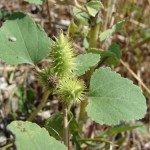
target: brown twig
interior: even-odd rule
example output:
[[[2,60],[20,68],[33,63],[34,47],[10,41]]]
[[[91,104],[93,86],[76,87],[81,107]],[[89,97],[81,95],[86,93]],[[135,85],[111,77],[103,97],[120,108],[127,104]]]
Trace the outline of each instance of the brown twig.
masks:
[[[51,18],[50,5],[49,0],[46,0],[47,12],[49,21],[50,27],[51,25]]]
[[[114,14],[116,14],[116,8],[117,2],[118,1],[114,0],[112,7],[112,12],[111,10],[112,17],[110,23],[110,27],[112,27],[115,21],[115,17]]]
[[[109,19],[109,14],[111,10],[110,11],[111,7],[110,6],[111,2],[112,1],[108,0],[107,4],[108,2],[107,6],[108,4],[107,9],[106,16],[103,30],[105,31],[107,28],[109,21],[110,17]]]

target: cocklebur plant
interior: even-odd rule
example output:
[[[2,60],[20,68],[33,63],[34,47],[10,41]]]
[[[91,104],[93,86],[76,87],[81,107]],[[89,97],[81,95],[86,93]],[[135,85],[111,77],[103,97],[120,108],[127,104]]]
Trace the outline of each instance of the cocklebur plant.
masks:
[[[100,64],[103,63],[116,65],[121,55],[117,44],[113,44],[105,51],[96,48],[96,44],[97,40],[104,41],[119,28],[122,23],[118,23],[111,28],[98,35],[101,24],[97,14],[103,7],[101,1],[91,1],[85,4],[84,8],[78,7],[74,8],[73,13],[82,25],[89,25],[89,20],[91,17],[95,17],[96,22],[90,26],[89,37],[89,46],[87,53],[76,56],[74,55],[72,45],[68,37],[62,33],[53,41],[50,40],[42,28],[38,25],[28,16],[22,13],[14,13],[9,17],[0,29],[0,58],[8,64],[16,65],[26,63],[32,65],[36,68],[38,78],[45,91],[40,104],[31,115],[27,121],[15,121],[8,125],[8,129],[12,131],[15,135],[15,144],[18,150],[24,150],[24,145],[26,145],[25,149],[29,150],[33,150],[38,148],[46,150],[51,149],[66,149],[73,145],[70,144],[70,139],[75,143],[78,148],[82,149],[82,132],[82,128],[85,117],[85,110],[90,118],[97,123],[109,125],[117,125],[124,121],[130,121],[130,120],[143,118],[146,111],[146,101],[140,89],[129,80],[112,71],[109,67],[103,68],[99,68]],[[41,128],[34,123],[28,122],[33,120],[37,114],[45,104],[48,97],[52,92],[58,95],[63,106],[63,113],[50,117],[46,123],[46,128]],[[81,101],[80,113],[77,120],[71,112],[70,108]],[[37,64],[46,57],[51,58],[51,63],[45,68],[40,70],[37,66]],[[55,137],[53,133],[58,134],[59,139],[63,139],[64,144],[62,144],[51,136]],[[30,2],[41,4],[42,0],[26,0]],[[63,126],[63,138],[60,132]]]
[[[50,55],[52,59],[51,65],[52,71],[55,74],[60,78],[66,77],[67,76],[71,74],[72,74],[72,73],[75,69],[74,57],[73,50],[71,43],[67,37],[64,37],[63,33],[61,33],[57,39],[56,37],[56,41],[52,44],[52,49],[50,53]]]
[[[84,100],[85,94],[85,86],[83,82],[77,79],[74,73],[75,69],[75,58],[73,53],[73,49],[71,43],[67,37],[66,38],[62,32],[56,39],[56,40],[52,45],[52,49],[50,53],[50,56],[52,60],[51,63],[51,72],[49,75],[49,71],[44,70],[44,72],[41,71],[39,75],[45,84],[46,86],[46,81],[48,81],[47,84],[49,84],[45,87],[55,87],[54,89],[55,93],[59,96],[64,108],[64,142],[66,146],[69,146],[69,130],[68,117],[68,113],[70,109],[73,104],[77,104],[79,101]],[[44,77],[43,75],[44,73]],[[45,77],[46,75],[46,79]]]
[[[75,59],[72,46],[70,41],[69,41],[68,37],[62,33],[57,37],[55,43],[53,40],[52,48],[49,56],[50,56],[52,60],[50,64],[50,68],[49,69],[45,68],[43,71],[39,71],[38,73],[39,79],[43,85],[44,85],[48,88],[56,87],[56,93],[60,95],[61,95],[61,99],[63,102],[64,103],[69,106],[78,102],[84,97],[83,95],[85,87],[84,83],[76,78],[75,73],[76,68]]]
[[[72,107],[71,106],[76,104],[85,99],[85,86],[83,82],[84,81],[81,81],[74,77],[69,77],[65,78],[61,80],[60,81],[59,86],[58,84],[58,88],[57,92],[59,96],[60,95],[62,102],[66,104],[68,107]]]

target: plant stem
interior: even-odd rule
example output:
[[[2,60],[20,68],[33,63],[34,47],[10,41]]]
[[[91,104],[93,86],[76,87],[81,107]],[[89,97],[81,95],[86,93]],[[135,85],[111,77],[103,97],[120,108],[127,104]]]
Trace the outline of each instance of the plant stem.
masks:
[[[48,97],[51,92],[51,90],[46,90],[42,98],[41,102],[38,106],[31,114],[27,120],[30,121],[31,121],[35,118],[37,114],[42,108],[45,104],[48,98]]]
[[[68,150],[69,150],[69,130],[68,117],[67,113],[68,115],[68,109],[66,105],[64,108],[64,131],[63,135],[64,139],[64,143],[68,148]]]
[[[89,101],[85,100],[81,102],[80,110],[79,115],[79,119],[78,119],[80,127],[80,132],[82,135],[82,130],[84,121],[85,113],[86,115],[85,109],[88,103],[88,102]]]
[[[95,25],[91,27],[90,34],[90,39],[89,48],[92,48],[96,47],[99,33],[100,27],[100,23],[99,23],[95,24]]]
[[[96,20],[95,23],[92,27],[91,25],[90,36],[89,48],[93,48],[96,47],[99,34],[101,23],[101,22],[96,23]],[[88,100],[85,100],[81,102],[79,117],[80,127],[80,132],[82,135],[83,122],[85,115],[86,114],[85,109],[88,103]],[[87,81],[89,81],[92,74],[94,70],[94,68],[91,68],[91,70],[87,72],[89,73],[86,75]]]

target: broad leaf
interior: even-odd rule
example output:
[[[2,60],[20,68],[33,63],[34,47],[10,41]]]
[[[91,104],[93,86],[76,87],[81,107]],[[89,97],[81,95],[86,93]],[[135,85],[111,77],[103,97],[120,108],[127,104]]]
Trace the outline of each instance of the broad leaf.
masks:
[[[111,65],[115,65],[114,66],[119,64],[120,63],[121,51],[120,47],[116,43],[112,43],[108,49],[109,50],[105,50],[105,51],[101,49],[91,48],[88,50],[89,52],[97,54],[100,54],[101,58],[101,62],[105,64]]]
[[[113,43],[109,46],[108,51],[109,51],[113,52],[118,59],[122,58],[121,57],[121,50],[119,45],[115,43]]]
[[[84,12],[81,10],[75,7],[73,10],[73,15],[84,25],[88,26],[89,25],[88,21],[89,23],[89,15],[85,12]]]
[[[111,37],[113,33],[118,32],[120,32],[122,30],[124,22],[126,21],[124,20],[122,21],[121,21],[112,26],[112,28],[108,29],[101,33],[99,37],[100,39],[100,41],[104,41]]]
[[[23,0],[25,1],[33,4],[37,4],[42,5],[43,4],[45,0]]]
[[[140,88],[135,85],[129,80],[120,76],[120,75],[114,72],[109,68],[102,68],[95,71],[91,78],[90,87],[90,92],[89,96],[90,102],[87,107],[86,109],[89,116],[95,121],[102,124],[112,125],[118,124],[122,121],[129,121],[133,119],[139,119],[143,118],[145,113],[146,113],[146,101],[140,89]]]
[[[105,64],[114,65],[115,66],[119,64],[120,62],[121,54],[121,50],[119,46],[120,45],[115,44],[117,43],[112,43],[108,49],[107,51],[100,51],[101,55],[100,53],[101,57],[101,61],[105,63]]]
[[[37,25],[34,22],[30,17],[25,15],[21,13],[15,13],[6,21],[0,29],[0,58],[4,61],[9,64],[19,64],[26,63],[35,65],[39,63],[43,58],[47,56],[50,50],[50,41],[45,32]]]
[[[86,3],[86,7],[88,11],[89,14],[93,17],[95,17],[98,11],[102,8],[103,8],[103,4],[99,1],[93,1]]]
[[[98,54],[86,53],[88,54],[82,54],[77,56],[76,60],[77,66],[76,74],[79,76],[83,75],[84,73],[90,69],[90,67],[91,67],[97,64],[100,60],[100,55]]]
[[[122,31],[124,23],[125,23],[125,20],[123,20],[117,23],[112,26],[112,31],[114,32],[118,32]]]
[[[113,33],[112,29],[109,29],[105,30],[105,31],[101,33],[99,39],[100,37],[100,41],[104,41],[110,37]]]
[[[117,65],[121,62],[119,60],[113,52],[106,50],[108,51],[105,51],[101,52],[100,56],[101,54],[101,62],[103,62],[105,64],[113,65]]]
[[[8,129],[12,131],[15,135],[15,143],[18,150],[51,150],[67,150],[67,148],[62,144],[58,141],[53,138],[54,137],[49,136],[49,135],[45,128],[42,128],[37,125],[37,124],[29,122],[17,121],[15,121],[8,125]]]

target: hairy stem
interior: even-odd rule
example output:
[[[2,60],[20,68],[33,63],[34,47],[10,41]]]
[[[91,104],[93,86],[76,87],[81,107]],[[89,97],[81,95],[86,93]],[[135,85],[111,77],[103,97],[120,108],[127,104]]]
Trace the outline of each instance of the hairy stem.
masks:
[[[85,100],[81,102],[79,115],[79,119],[78,119],[80,127],[80,132],[82,135],[82,130],[84,121],[85,113],[86,115],[85,109],[88,103],[88,102],[89,101]]]
[[[68,150],[69,150],[69,126],[67,112],[68,114],[68,109],[65,105],[64,110],[64,134],[63,132],[64,143],[68,148]]]
[[[99,34],[100,28],[100,21],[99,23],[95,23],[95,25],[93,26],[91,26],[90,35],[90,39],[89,48],[93,48],[96,47]],[[85,109],[88,103],[88,100],[85,100],[81,102],[80,110],[79,115],[80,129],[80,131],[82,134],[83,122],[86,112],[85,111]],[[91,70],[87,72],[89,73],[86,75],[87,81],[89,81],[92,73],[93,73],[94,69],[95,68],[91,68]]]
[[[100,23],[99,23],[95,24],[95,25],[91,27],[90,34],[90,39],[89,48],[93,48],[96,47],[99,34],[100,27]]]
[[[47,100],[49,95],[51,92],[52,91],[49,90],[45,91],[45,92],[42,99],[40,104],[38,106],[31,114],[27,120],[30,121],[31,121],[35,118],[37,114],[42,108],[45,104]]]

